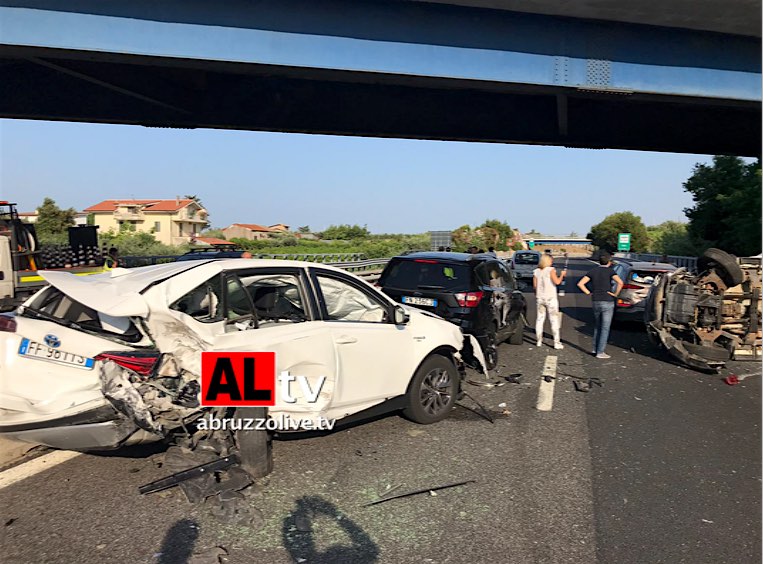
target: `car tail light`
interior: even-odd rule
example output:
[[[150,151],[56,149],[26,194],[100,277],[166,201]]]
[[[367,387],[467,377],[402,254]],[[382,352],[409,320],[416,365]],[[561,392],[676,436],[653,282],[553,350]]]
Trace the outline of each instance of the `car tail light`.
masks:
[[[483,296],[483,292],[479,291],[475,292],[457,293],[456,292],[455,296],[460,307],[474,308],[478,306]]]
[[[5,315],[0,315],[0,331],[15,333],[17,327],[17,323],[13,317]]]
[[[617,302],[617,306],[620,307],[631,307],[633,304],[629,302],[627,302],[621,299],[618,299]]]
[[[421,259],[415,259],[414,262],[420,263],[433,264],[437,264],[437,261],[435,260]]]
[[[110,360],[125,368],[133,371],[140,375],[146,376],[151,374],[159,357],[159,353],[147,353],[110,352],[97,355],[94,359],[102,361]]]
[[[624,284],[622,288],[622,289],[637,290],[643,289],[643,287],[641,286],[636,285],[632,284]]]

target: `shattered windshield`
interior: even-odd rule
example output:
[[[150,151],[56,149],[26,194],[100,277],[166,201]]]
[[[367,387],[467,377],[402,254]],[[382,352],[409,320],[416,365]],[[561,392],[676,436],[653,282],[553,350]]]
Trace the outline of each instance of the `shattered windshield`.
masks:
[[[518,253],[514,255],[513,260],[515,264],[530,265],[537,265],[539,262],[539,257],[537,254],[525,253]]]

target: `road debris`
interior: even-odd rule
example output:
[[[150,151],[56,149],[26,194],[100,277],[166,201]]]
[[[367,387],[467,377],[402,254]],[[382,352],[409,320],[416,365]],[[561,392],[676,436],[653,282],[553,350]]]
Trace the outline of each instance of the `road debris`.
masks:
[[[739,375],[732,374],[733,373],[723,379],[725,383],[732,386],[737,384],[741,382],[750,377],[757,376],[761,373],[751,373]]]
[[[589,378],[581,379],[577,379],[573,380],[576,391],[587,393],[595,386],[601,387],[604,385],[599,378],[595,377],[591,377]]]
[[[432,487],[402,493],[387,497],[365,504],[364,507],[367,507],[379,504],[393,499],[397,499],[421,494],[428,493],[432,496],[436,496],[436,491],[459,486],[471,483],[476,483],[476,480],[471,479],[458,482]]]
[[[463,392],[464,397],[471,399],[478,407],[479,411],[467,406],[460,402],[456,403],[461,407],[481,416],[488,420],[490,423],[494,423],[495,421],[494,417],[490,413],[484,406],[466,392]]]
[[[381,498],[385,497],[403,486],[403,483],[392,486],[388,484],[387,487],[384,492],[378,494],[378,497]]]
[[[514,373],[507,375],[503,376],[503,377],[507,382],[519,384],[520,382],[520,378],[522,377],[522,373]]]
[[[188,564],[220,564],[227,561],[228,550],[223,547],[217,546],[193,554],[188,561]]]
[[[241,463],[236,453],[223,458],[217,458],[199,465],[185,468],[166,477],[149,483],[139,487],[139,491],[142,495],[157,492],[177,485],[186,486],[182,489],[191,503],[200,501],[225,489],[235,490],[242,489],[253,482],[250,476],[240,468],[234,469],[233,467]],[[217,481],[215,473],[226,469],[239,470],[239,472],[229,472],[229,479],[223,482]],[[184,453],[172,453],[168,452],[168,459],[171,454],[177,459]],[[170,459],[164,464],[171,468]]]

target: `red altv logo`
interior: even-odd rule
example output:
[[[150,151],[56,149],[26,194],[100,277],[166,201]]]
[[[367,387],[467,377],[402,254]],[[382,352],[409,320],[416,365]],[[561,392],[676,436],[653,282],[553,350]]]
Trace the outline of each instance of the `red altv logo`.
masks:
[[[201,406],[274,406],[276,399],[276,372],[274,352],[202,352],[201,397]]]

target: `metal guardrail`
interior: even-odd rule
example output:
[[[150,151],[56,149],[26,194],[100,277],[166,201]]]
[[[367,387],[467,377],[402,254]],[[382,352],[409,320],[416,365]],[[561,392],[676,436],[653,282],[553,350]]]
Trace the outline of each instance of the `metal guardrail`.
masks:
[[[390,259],[386,258],[376,259],[365,259],[365,255],[357,253],[310,254],[297,253],[290,254],[253,254],[253,258],[291,260],[297,260],[331,265],[354,273],[368,280],[373,280],[377,279],[384,267]],[[121,257],[122,264],[127,268],[131,268],[172,262],[176,261],[179,255],[162,255],[160,256],[131,256]]]
[[[162,255],[158,256],[129,256],[119,257],[120,266],[123,266],[127,268],[132,268],[160,264],[175,262],[179,255]]]
[[[696,272],[697,266],[697,257],[667,255],[668,262],[678,267],[683,267],[692,272]],[[664,255],[644,253],[616,253],[614,257],[619,257],[648,262],[663,262]]]

